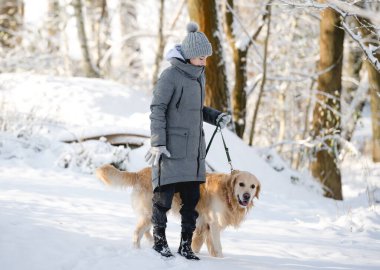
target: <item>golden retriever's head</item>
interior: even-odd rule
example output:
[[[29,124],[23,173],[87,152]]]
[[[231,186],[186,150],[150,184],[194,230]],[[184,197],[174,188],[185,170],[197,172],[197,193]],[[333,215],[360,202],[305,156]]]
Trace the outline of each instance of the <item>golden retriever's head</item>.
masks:
[[[259,194],[261,185],[258,179],[252,174],[248,172],[234,170],[231,175],[232,179],[231,184],[231,188],[235,197],[239,204],[239,206],[244,208],[252,204],[254,197],[259,198]]]

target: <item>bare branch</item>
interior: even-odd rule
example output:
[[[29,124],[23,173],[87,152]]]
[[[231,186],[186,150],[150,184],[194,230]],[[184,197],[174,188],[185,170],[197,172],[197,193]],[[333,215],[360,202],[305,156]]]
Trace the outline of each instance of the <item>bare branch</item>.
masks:
[[[359,34],[355,34],[350,28],[347,23],[343,20],[349,16],[370,18],[373,22],[380,23],[380,17],[377,13],[354,6],[343,2],[339,0],[326,0],[326,4],[321,3],[317,3],[313,0],[310,0],[306,2],[302,2],[286,0],[278,0],[281,2],[291,6],[307,8],[310,7],[321,9],[330,8],[337,12],[343,18],[342,23],[343,28],[354,41],[358,44],[365,54],[368,60],[374,67],[380,73],[380,61],[376,58],[375,53],[378,48],[371,45],[366,46],[366,42],[363,37]]]
[[[239,24],[240,24],[242,29],[250,40],[251,41],[256,52],[262,61],[263,61],[263,56],[261,55],[259,50],[256,45],[254,40],[252,40],[252,38],[248,31],[243,24],[239,17],[234,10],[226,0],[226,5],[229,10],[233,15]]]
[[[370,45],[368,46],[367,47],[364,43],[364,41],[360,34],[355,34],[345,22],[342,22],[342,26],[346,32],[350,35],[353,40],[355,40],[362,49],[367,57],[369,62],[371,63],[378,72],[380,72],[380,63],[378,59],[376,58],[374,54],[377,48]]]
[[[349,15],[356,15],[370,20],[374,23],[376,24],[380,24],[380,15],[377,13],[359,7],[349,3],[338,0],[327,0],[325,1],[329,3],[329,6],[333,8],[333,6],[348,14]]]
[[[183,1],[179,9],[178,10],[177,14],[174,19],[171,25],[170,30],[173,30],[176,25],[177,22],[179,18],[182,13],[183,10],[186,3],[186,0],[183,0]]]

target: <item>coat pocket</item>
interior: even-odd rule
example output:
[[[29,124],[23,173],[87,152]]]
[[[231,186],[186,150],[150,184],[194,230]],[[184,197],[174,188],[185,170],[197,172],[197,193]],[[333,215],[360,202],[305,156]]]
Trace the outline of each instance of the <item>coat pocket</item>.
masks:
[[[172,128],[168,128],[167,133],[167,148],[171,155],[170,159],[179,159],[186,158],[187,152],[188,137],[188,133],[189,133],[187,128],[173,127]]]

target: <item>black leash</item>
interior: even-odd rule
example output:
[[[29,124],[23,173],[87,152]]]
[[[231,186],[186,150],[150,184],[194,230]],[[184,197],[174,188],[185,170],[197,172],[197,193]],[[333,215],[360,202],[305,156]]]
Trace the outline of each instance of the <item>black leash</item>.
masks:
[[[219,128],[219,125],[217,125],[215,130],[214,131],[210,140],[206,149],[206,156],[207,156],[209,149],[214,138]]]
[[[206,156],[207,156],[209,149],[217,131],[219,130],[222,138],[223,143],[227,158],[228,162],[229,163],[231,172],[234,170],[232,164],[231,158],[230,157],[228,148],[226,144],[220,127],[218,122],[211,138],[206,149]]]

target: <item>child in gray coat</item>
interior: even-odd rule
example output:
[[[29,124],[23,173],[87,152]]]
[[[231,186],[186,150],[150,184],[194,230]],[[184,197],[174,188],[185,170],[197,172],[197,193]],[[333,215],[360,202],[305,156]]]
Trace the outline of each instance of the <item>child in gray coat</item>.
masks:
[[[163,71],[155,87],[150,108],[151,132],[151,147],[146,156],[146,160],[152,164],[153,202],[153,213],[152,218],[154,242],[153,248],[163,256],[168,257],[173,256],[167,244],[165,233],[167,220],[166,213],[170,209],[174,193],[179,192],[182,201],[181,216],[181,240],[178,253],[188,259],[199,260],[191,248],[192,237],[198,215],[195,209],[200,197],[200,184],[205,182],[205,164],[206,148],[203,127],[203,121],[224,128],[231,119],[231,116],[204,105],[205,95],[205,72],[206,60],[212,53],[212,47],[204,33],[198,31],[199,27],[196,23],[192,22],[187,25],[188,33],[181,45],[177,45],[165,56],[172,66]]]

